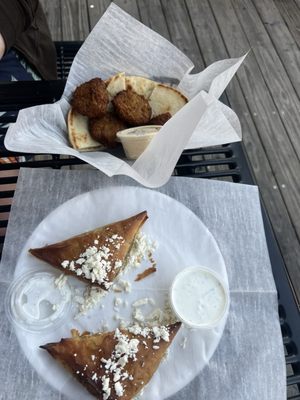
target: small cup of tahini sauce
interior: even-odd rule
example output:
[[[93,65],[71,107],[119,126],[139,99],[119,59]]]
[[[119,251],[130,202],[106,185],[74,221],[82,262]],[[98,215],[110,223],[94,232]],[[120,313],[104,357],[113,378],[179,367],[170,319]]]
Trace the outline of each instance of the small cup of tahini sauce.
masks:
[[[117,138],[121,141],[126,157],[131,160],[136,160],[144,151],[162,126],[158,125],[147,125],[145,126],[141,126],[127,129],[117,132]]]
[[[220,277],[213,271],[207,268],[198,266],[200,267],[190,267],[186,268],[176,275],[170,289],[170,302],[174,312],[183,323],[191,327],[196,328],[210,329],[217,326],[227,312],[229,305],[229,290]]]

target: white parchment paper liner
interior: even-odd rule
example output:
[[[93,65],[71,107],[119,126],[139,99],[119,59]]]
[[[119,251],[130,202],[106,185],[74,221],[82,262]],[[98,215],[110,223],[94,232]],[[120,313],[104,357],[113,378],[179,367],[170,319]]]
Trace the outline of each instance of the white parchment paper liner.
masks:
[[[184,149],[203,147],[240,141],[242,136],[240,124],[237,116],[231,109],[217,100],[245,58],[229,59],[216,62],[198,74],[190,74],[194,64],[182,52],[165,39],[132,17],[112,3],[90,34],[74,59],[62,98],[54,104],[38,106],[20,111],[17,122],[11,125],[6,135],[5,145],[8,150],[21,152],[65,154],[76,156],[97,168],[109,176],[118,175],[127,175],[144,185],[150,187],[158,187],[166,183],[171,175],[178,159]],[[81,153],[69,146],[67,135],[66,116],[70,106],[69,102],[75,88],[80,84],[97,76],[104,79],[123,70],[129,75],[141,75],[161,81],[177,82],[179,87],[190,99],[189,103],[178,112],[162,129],[142,155],[131,165],[123,160],[105,152],[89,152]]]

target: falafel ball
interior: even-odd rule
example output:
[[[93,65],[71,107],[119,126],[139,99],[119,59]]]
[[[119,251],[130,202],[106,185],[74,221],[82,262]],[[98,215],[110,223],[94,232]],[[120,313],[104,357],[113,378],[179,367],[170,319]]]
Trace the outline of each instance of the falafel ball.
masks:
[[[113,98],[113,104],[116,112],[120,119],[126,122],[132,126],[137,126],[146,124],[150,121],[152,111],[148,101],[142,96],[138,94],[131,89],[127,89],[120,92]]]
[[[90,118],[94,118],[103,116],[106,113],[109,101],[109,96],[107,91],[105,82],[99,78],[96,78],[84,83],[76,88],[74,92],[73,97],[71,101],[72,106],[77,112]]]
[[[150,120],[148,124],[151,125],[163,125],[172,117],[170,113],[168,112],[161,114],[154,117]]]
[[[95,140],[107,147],[110,148],[116,147],[117,143],[116,140],[116,136],[117,132],[121,130],[126,129],[126,124],[111,113],[106,113],[103,117],[90,119],[89,124],[90,133],[94,140]]]

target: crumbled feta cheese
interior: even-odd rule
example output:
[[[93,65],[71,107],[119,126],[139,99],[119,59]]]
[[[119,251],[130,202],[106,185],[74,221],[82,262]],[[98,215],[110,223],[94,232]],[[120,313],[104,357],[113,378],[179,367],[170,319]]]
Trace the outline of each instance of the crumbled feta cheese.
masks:
[[[111,388],[109,386],[110,378],[105,376],[102,376],[101,381],[102,379],[102,387],[103,395],[103,399],[106,400],[108,399],[111,393]]]
[[[160,347],[156,345],[154,345],[152,347],[154,350],[158,350]]]
[[[149,314],[145,317],[146,320],[155,324],[159,324],[163,323],[163,311],[161,309],[157,308],[156,308]]]
[[[94,381],[97,381],[98,379],[97,373],[95,373],[93,374],[91,379]]]
[[[142,335],[143,337],[148,338],[149,338],[151,334],[154,338],[153,343],[159,343],[161,339],[162,340],[169,342],[169,332],[167,327],[162,325],[163,326],[146,327],[142,327],[137,324],[134,324],[134,325],[128,328],[128,331],[136,335]],[[147,344],[144,340],[143,343],[146,347]]]
[[[169,342],[169,332],[166,326],[161,326],[159,327],[154,327],[153,326],[152,331],[155,337],[154,341],[155,343],[159,341],[162,339],[167,342]]]
[[[68,260],[64,260],[61,264],[61,265],[63,268],[67,268],[68,267],[70,262]]]
[[[121,329],[125,329],[127,325],[126,321],[124,320],[120,320],[119,327]]]
[[[129,332],[130,332],[136,335],[140,335],[144,337],[149,337],[151,330],[149,327],[143,327],[143,328],[137,324],[134,324],[134,325],[128,328]]]
[[[139,340],[135,338],[130,339],[127,335],[123,333],[118,329],[115,330],[114,338],[117,339],[117,342],[111,356],[109,359],[101,358],[101,362],[107,374],[111,372],[115,391],[118,397],[122,396],[124,394],[124,390],[122,385],[120,381],[123,381],[127,379],[133,379],[133,377],[124,369],[129,360],[137,361],[136,354],[138,352]],[[107,395],[110,388],[109,385],[109,381],[103,379],[108,377],[105,374],[104,377],[102,377],[102,388],[104,395]]]
[[[119,397],[123,396],[124,390],[120,382],[116,382],[114,386],[115,387],[115,391],[118,397]]]
[[[59,277],[54,280],[54,284],[56,287],[60,289],[64,287],[67,281],[67,277],[63,272]]]
[[[122,261],[118,260],[117,260],[114,265],[115,268],[121,268],[123,264]]]
[[[69,269],[72,271],[75,271],[75,265],[74,261],[71,261],[69,265]]]
[[[132,315],[134,320],[141,322],[143,322],[145,318],[144,317],[144,316],[139,308],[135,308]]]
[[[108,280],[108,275],[109,271],[113,268],[119,268],[122,266],[122,262],[118,260],[113,264],[112,260],[113,258],[113,254],[110,247],[105,245],[98,247],[94,246],[99,244],[99,240],[94,240],[94,245],[88,247],[82,252],[77,260],[65,260],[60,264],[64,268],[68,268],[72,271],[76,272],[77,276],[83,276],[87,279],[97,283],[102,284],[107,288],[109,288],[105,286],[110,283]],[[113,235],[107,240],[114,245],[121,245],[122,237],[117,235]]]
[[[117,297],[115,297],[114,302],[114,306],[116,307],[120,307],[118,306],[122,305],[123,301],[121,298]]]
[[[136,236],[129,254],[128,255],[126,259],[126,268],[129,267],[138,267],[141,263],[148,255],[153,253],[155,250],[157,246],[156,242],[155,242],[150,239],[144,234],[140,231]]]
[[[154,299],[150,298],[142,298],[136,301],[132,304],[132,307],[138,307],[149,304],[154,305],[155,303]]]
[[[75,319],[76,319],[82,315],[85,315],[89,310],[93,308],[99,304],[101,300],[107,293],[106,291],[98,287],[92,286],[88,286],[85,291],[83,295],[84,296],[75,296],[74,300],[77,302],[78,306],[79,312],[75,317]]]
[[[123,289],[119,286],[116,284],[114,284],[112,289],[114,292],[118,292],[119,293],[123,291]]]
[[[76,264],[81,265],[85,262],[85,259],[84,258],[80,258],[76,260]]]
[[[91,355],[92,362],[93,361],[94,361],[96,357],[94,356],[96,355]]]
[[[131,291],[131,283],[129,281],[123,280],[119,283],[123,286],[123,290],[128,293],[132,292]]]

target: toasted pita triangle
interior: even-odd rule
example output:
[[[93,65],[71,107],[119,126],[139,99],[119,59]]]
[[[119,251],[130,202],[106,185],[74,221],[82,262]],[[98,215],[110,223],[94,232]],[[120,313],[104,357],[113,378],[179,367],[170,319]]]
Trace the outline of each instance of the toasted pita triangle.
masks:
[[[106,88],[109,94],[110,100],[116,95],[120,92],[126,89],[125,76],[125,75],[124,71],[113,76],[106,81],[107,86]]]
[[[71,275],[75,276],[87,282],[97,285],[106,290],[109,288],[114,280],[125,266],[126,257],[130,250],[137,233],[148,217],[145,211],[125,220],[119,221],[70,238],[66,240],[40,248],[30,249],[29,252],[33,255],[65,273]]]
[[[74,148],[80,151],[93,151],[97,150],[104,149],[104,146],[92,138],[89,131],[88,121],[88,117],[84,116],[79,113],[77,113],[74,109],[70,108],[68,115],[68,130],[69,140],[73,148]]]
[[[138,351],[135,354],[136,360],[129,357],[128,361],[120,371],[121,374],[126,371],[133,379],[128,378],[123,380],[121,375],[119,382],[122,386],[124,391],[121,395],[117,395],[114,381],[116,370],[114,367],[111,371],[105,368],[106,363],[101,360],[110,360],[119,362],[120,358],[111,359],[119,341],[118,336],[115,331],[88,335],[79,336],[67,339],[62,339],[60,342],[47,344],[41,347],[49,352],[53,358],[59,361],[68,371],[72,373],[81,384],[92,394],[100,400],[110,399],[127,400],[133,399],[150,380],[157,369],[166,351],[172,342],[182,323],[178,322],[174,324],[166,326],[169,333],[169,341],[165,341],[161,339],[157,343],[153,332],[145,337],[141,335],[136,335],[124,329],[120,331],[128,340],[135,339],[138,341],[137,347]],[[109,378],[110,397],[106,397],[107,390],[103,390],[103,377]]]
[[[157,84],[149,98],[149,103],[152,109],[152,118],[165,113],[169,112],[172,116],[184,106],[188,101],[188,100],[182,93],[175,89],[171,87],[161,84]]]
[[[127,76],[125,77],[126,85],[126,89],[130,88],[138,94],[148,99],[156,86],[157,86],[157,82],[150,80],[150,79],[138,76]]]

